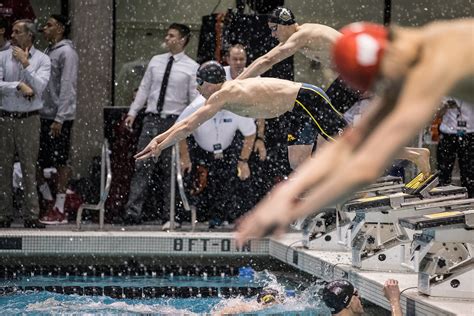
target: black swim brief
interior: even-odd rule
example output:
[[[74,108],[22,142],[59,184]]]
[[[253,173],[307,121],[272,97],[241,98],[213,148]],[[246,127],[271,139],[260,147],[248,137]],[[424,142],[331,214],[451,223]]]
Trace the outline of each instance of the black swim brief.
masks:
[[[331,101],[325,92],[321,88],[308,84],[303,84],[296,98],[293,110],[291,112],[291,121],[288,136],[288,145],[306,145],[313,144],[316,140],[318,132],[327,140],[333,140],[333,136],[339,135],[347,125],[347,123],[341,113],[332,105]]]

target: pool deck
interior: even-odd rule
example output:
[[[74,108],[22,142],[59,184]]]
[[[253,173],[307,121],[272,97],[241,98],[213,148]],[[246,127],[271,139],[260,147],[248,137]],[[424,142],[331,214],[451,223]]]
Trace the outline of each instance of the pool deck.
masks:
[[[129,255],[160,256],[238,257],[243,258],[255,256],[270,256],[298,269],[326,280],[341,278],[347,278],[357,287],[364,298],[384,308],[389,309],[388,301],[383,297],[383,282],[389,278],[398,279],[401,290],[414,287],[403,292],[401,296],[402,309],[405,315],[474,315],[474,300],[461,300],[431,297],[419,294],[417,290],[417,273],[404,273],[363,271],[351,266],[351,252],[329,252],[304,249],[301,245],[302,233],[295,232],[289,233],[278,239],[251,240],[242,250],[236,248],[231,228],[208,230],[206,225],[199,224],[194,232],[190,232],[190,227],[186,226],[173,232],[160,230],[161,226],[152,225],[132,226],[106,225],[103,231],[99,231],[97,224],[91,224],[78,231],[74,225],[49,226],[45,229],[24,229],[14,224],[11,229],[0,229],[0,256],[4,262],[12,257],[69,255],[73,254],[119,256]],[[474,280],[470,283],[474,286]]]

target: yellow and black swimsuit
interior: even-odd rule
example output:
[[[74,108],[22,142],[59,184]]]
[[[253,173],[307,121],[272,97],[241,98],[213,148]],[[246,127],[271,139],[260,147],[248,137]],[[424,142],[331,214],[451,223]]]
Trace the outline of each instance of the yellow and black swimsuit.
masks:
[[[293,110],[290,113],[290,124],[288,136],[288,145],[306,145],[313,144],[316,138],[318,132],[327,140],[334,140],[333,136],[340,134],[347,124],[342,114],[334,107],[326,93],[321,88],[308,84],[304,83],[301,88],[296,98]]]

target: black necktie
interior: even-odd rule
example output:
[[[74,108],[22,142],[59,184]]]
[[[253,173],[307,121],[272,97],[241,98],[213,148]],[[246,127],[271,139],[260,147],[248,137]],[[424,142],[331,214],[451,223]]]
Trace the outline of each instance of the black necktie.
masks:
[[[160,114],[162,110],[164,102],[166,90],[167,88],[169,77],[172,65],[174,60],[173,56],[170,56],[162,81],[159,97],[157,103],[157,113]]]

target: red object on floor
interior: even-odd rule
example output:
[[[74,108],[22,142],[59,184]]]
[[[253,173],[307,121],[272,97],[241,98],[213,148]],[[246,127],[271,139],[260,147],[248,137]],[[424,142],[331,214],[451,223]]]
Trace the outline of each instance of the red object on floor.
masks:
[[[46,215],[42,217],[39,221],[44,224],[50,224],[48,225],[55,224],[67,224],[68,222],[65,213],[62,213],[55,207],[49,211]]]

